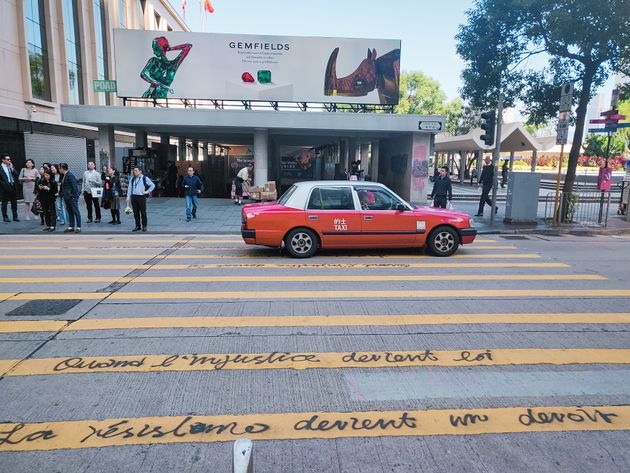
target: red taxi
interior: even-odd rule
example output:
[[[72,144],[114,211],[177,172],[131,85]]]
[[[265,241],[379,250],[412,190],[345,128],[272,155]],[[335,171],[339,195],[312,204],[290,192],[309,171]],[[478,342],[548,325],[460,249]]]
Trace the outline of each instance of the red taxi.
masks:
[[[287,190],[277,202],[249,204],[242,207],[242,237],[246,243],[271,247],[285,247],[290,256],[300,258],[312,257],[319,248],[414,248],[427,247],[434,256],[451,256],[460,245],[474,242],[477,232],[473,227],[471,217],[464,212],[426,207],[413,207],[380,183],[349,181],[312,181],[297,183]]]

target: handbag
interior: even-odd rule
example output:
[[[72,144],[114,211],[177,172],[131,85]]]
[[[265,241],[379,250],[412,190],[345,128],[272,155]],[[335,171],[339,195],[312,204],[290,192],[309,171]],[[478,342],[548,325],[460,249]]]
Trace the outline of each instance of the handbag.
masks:
[[[31,213],[32,213],[36,216],[42,215],[43,211],[43,207],[40,200],[37,198],[35,198],[32,205],[31,209]]]
[[[111,205],[111,203],[109,199],[103,199],[101,204],[102,208],[106,209],[110,209]]]
[[[101,188],[91,188],[90,191],[93,199],[94,198],[101,198],[103,193],[103,189]]]

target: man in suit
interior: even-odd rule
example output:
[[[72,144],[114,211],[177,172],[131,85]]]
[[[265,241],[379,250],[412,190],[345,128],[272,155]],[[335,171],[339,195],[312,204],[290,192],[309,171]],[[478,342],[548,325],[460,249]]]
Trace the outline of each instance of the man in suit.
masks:
[[[7,207],[9,202],[11,203],[11,208],[13,217],[13,221],[19,222],[17,214],[18,177],[18,174],[11,162],[11,158],[8,154],[3,154],[1,159],[0,170],[0,189],[2,196],[2,201],[1,205],[3,221],[7,223],[11,221],[8,217]]]
[[[78,205],[78,201],[80,194],[80,189],[76,177],[68,169],[68,163],[61,163],[59,166],[59,171],[62,176],[60,189],[60,193],[62,196],[66,206],[68,215],[68,227],[63,233],[81,233],[81,217]]]
[[[478,212],[475,216],[482,216],[486,202],[492,209],[492,202],[489,197],[489,194],[493,187],[494,177],[494,166],[491,158],[487,156],[485,159],[485,165],[483,166],[481,175],[478,182],[482,185],[482,192],[479,204]],[[495,208],[495,213],[498,213],[498,207]]]

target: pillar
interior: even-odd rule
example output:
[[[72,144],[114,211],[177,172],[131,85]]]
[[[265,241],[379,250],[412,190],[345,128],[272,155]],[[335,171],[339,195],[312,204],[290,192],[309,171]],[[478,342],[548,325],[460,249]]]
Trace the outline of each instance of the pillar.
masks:
[[[511,173],[513,172],[514,156],[514,151],[512,151],[511,153],[510,151],[509,168],[509,172]]]
[[[138,148],[145,148],[148,146],[147,133],[144,131],[139,131],[135,132],[135,147]]]
[[[537,159],[537,151],[535,148],[532,153],[531,162],[531,171],[532,173],[536,171]]]
[[[159,163],[156,170],[160,170],[167,167],[169,159],[170,145],[170,137],[168,133],[161,133],[160,136],[159,159]]]
[[[208,142],[203,142],[202,145],[202,153],[201,160],[205,162],[206,161],[208,161],[208,150],[209,146]]]
[[[262,186],[268,181],[268,151],[269,143],[268,130],[263,128],[256,128],[254,131],[254,173],[255,177],[254,184],[257,186]]]
[[[100,171],[104,165],[115,167],[115,145],[114,128],[111,126],[99,126],[98,130],[99,150],[98,157],[99,155],[99,162],[95,163],[96,169]]]
[[[192,161],[198,161],[199,159],[199,141],[195,139],[192,142]]]
[[[367,170],[369,165],[369,143],[362,143],[360,146],[360,153],[361,169]]]
[[[186,161],[186,139],[180,137],[178,140],[178,156],[177,160],[180,161]]]
[[[459,154],[460,154],[459,167],[459,180],[460,184],[464,184],[466,162],[467,152],[464,151],[460,151]]]
[[[378,182],[379,159],[380,145],[380,141],[376,140],[372,142],[372,150],[370,163],[370,167],[369,171],[370,179],[375,182]]]

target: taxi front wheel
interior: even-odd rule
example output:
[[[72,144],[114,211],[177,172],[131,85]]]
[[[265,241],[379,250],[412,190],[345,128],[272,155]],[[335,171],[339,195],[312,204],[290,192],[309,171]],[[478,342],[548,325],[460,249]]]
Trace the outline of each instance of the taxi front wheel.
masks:
[[[318,240],[316,235],[312,230],[304,228],[300,228],[289,231],[285,238],[285,246],[290,256],[296,258],[307,258],[312,256],[317,252]]]
[[[430,253],[435,256],[444,257],[452,255],[457,249],[459,245],[459,236],[455,229],[445,226],[439,226],[430,232],[427,243]]]

